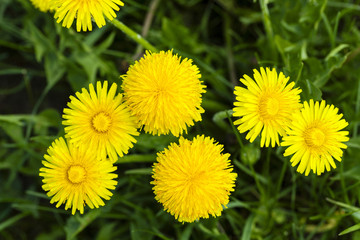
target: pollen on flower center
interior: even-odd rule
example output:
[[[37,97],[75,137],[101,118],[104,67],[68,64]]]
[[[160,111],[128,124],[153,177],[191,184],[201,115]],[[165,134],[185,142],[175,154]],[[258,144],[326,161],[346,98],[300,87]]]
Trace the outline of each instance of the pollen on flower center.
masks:
[[[314,127],[316,128],[311,128],[306,132],[305,133],[305,138],[304,138],[307,145],[311,147],[312,146],[318,147],[323,145],[325,141],[326,137],[324,133],[321,129]]]
[[[86,170],[81,166],[75,165],[70,167],[67,172],[67,176],[69,181],[75,184],[78,183],[80,183],[85,180],[86,174]]]
[[[205,171],[200,171],[202,172],[192,173],[194,174],[189,174],[189,175],[186,180],[188,182],[186,183],[192,184],[200,182],[203,177],[205,173]]]
[[[259,106],[260,113],[263,118],[268,119],[273,117],[277,114],[278,114],[280,106],[278,99],[271,97],[266,97],[261,100]]]
[[[95,131],[100,132],[98,133],[103,133],[108,131],[111,124],[111,119],[109,115],[103,112],[101,112],[97,114],[92,118],[92,125]]]
[[[269,98],[266,105],[267,105],[267,112],[268,114],[273,116],[277,114],[279,110],[279,101],[275,98]]]

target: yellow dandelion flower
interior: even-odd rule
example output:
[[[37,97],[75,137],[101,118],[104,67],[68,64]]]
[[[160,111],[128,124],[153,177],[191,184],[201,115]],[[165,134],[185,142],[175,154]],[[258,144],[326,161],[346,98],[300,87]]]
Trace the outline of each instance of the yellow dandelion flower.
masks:
[[[163,204],[165,210],[171,213],[179,222],[192,222],[200,218],[208,218],[210,214],[215,217],[220,216],[224,206],[229,202],[229,198],[230,192],[234,190],[235,182],[237,174],[232,172],[233,169],[229,159],[230,154],[222,154],[223,146],[215,142],[213,138],[201,136],[196,137],[191,141],[180,137],[179,144],[172,143],[168,148],[157,154],[157,163],[154,163],[153,170],[153,180],[152,182],[156,200]]]
[[[43,12],[47,12],[48,11],[53,9],[51,8],[50,7],[50,0],[30,0],[33,5],[41,11]]]
[[[43,177],[43,189],[48,192],[47,194],[51,199],[51,203],[57,202],[56,206],[57,208],[65,202],[65,210],[72,208],[73,215],[78,209],[82,215],[84,211],[84,205],[87,204],[91,209],[105,205],[102,199],[109,200],[113,194],[107,189],[114,190],[117,183],[114,179],[118,175],[113,173],[117,168],[108,161],[103,161],[97,160],[91,149],[83,149],[77,148],[72,144],[67,142],[61,137],[54,141],[47,151],[42,162],[44,167],[40,168],[40,176]]]
[[[181,61],[181,57],[174,55],[170,50],[166,52],[154,53],[147,52],[145,56],[130,67],[126,75],[122,76],[123,80],[122,87],[124,91],[124,97],[132,112],[137,119],[140,126],[144,126],[144,131],[154,135],[167,134],[170,132],[175,136],[179,136],[183,131],[187,132],[187,127],[194,125],[194,121],[201,121],[201,114],[205,110],[200,106],[202,101],[201,94],[205,92],[205,87],[199,79],[201,76],[196,65],[192,65],[192,60],[186,58]]]
[[[76,28],[78,32],[87,30],[92,31],[92,21],[95,21],[96,25],[100,28],[106,24],[104,16],[110,20],[113,20],[116,16],[115,12],[120,10],[119,6],[124,6],[123,2],[119,0],[51,0],[54,7],[56,11],[54,16],[58,23],[62,22],[62,26],[65,27],[70,28],[75,18],[76,18]]]
[[[98,80],[96,91],[92,84],[89,85],[89,92],[84,87],[81,93],[77,91],[76,97],[70,96],[69,108],[65,108],[63,116],[65,120],[62,122],[65,127],[66,137],[78,147],[90,148],[95,150],[99,159],[104,159],[109,158],[111,162],[115,162],[118,158],[118,154],[121,157],[126,154],[136,141],[133,136],[139,135],[136,126],[135,118],[131,116],[130,112],[126,105],[122,102],[122,94],[116,94],[117,85],[113,83],[108,92],[108,83],[106,80],[103,85]]]
[[[296,84],[293,82],[288,83],[289,77],[286,78],[282,72],[278,75],[275,69],[271,70],[268,68],[265,69],[261,67],[260,72],[254,69],[254,77],[255,81],[245,74],[240,80],[247,88],[236,86],[234,92],[237,101],[234,102],[234,112],[232,116],[241,117],[233,123],[239,125],[238,130],[242,133],[249,131],[245,138],[252,143],[261,132],[261,136],[260,147],[264,146],[268,147],[271,142],[271,146],[279,145],[279,135],[282,136],[285,134],[285,130],[291,121],[291,116],[293,112],[301,108],[300,97],[301,89],[292,87]]]
[[[338,113],[338,108],[336,108],[332,105],[326,105],[325,101],[315,102],[311,99],[309,103],[305,101],[304,106],[300,111],[294,113],[292,122],[283,139],[282,146],[289,146],[285,151],[284,156],[289,156],[293,154],[290,161],[293,167],[300,162],[300,163],[297,169],[298,172],[303,173],[307,176],[311,170],[318,175],[324,172],[324,170],[330,171],[331,167],[336,168],[333,158],[340,162],[343,154],[342,149],[346,149],[347,147],[343,142],[348,141],[348,131],[340,131],[349,124],[343,119],[341,119],[343,115]]]

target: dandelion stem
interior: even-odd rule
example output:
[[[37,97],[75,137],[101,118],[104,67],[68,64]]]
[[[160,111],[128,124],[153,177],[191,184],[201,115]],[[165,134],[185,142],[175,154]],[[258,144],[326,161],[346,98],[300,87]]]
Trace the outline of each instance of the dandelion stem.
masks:
[[[271,150],[270,146],[267,150],[266,157],[266,161],[263,167],[263,173],[265,177],[266,175],[266,177],[269,182],[273,182],[272,181],[270,173],[270,160],[272,152],[272,148]],[[270,184],[268,188],[265,189],[268,191],[269,195],[274,189],[272,189],[272,185]]]
[[[232,127],[233,132],[234,132],[238,142],[241,148],[245,147],[244,146],[241,139],[239,131],[236,129],[234,125],[232,119],[231,121],[232,110],[228,110],[227,112],[226,110],[226,114],[229,121]],[[231,115],[228,113],[231,112]]]
[[[256,173],[254,168],[252,164],[249,164],[249,167],[252,173],[252,175],[255,181],[257,187],[259,191],[261,196],[265,197],[266,195],[264,194],[266,194],[263,187],[262,186],[258,178],[258,177],[257,173]]]
[[[26,129],[26,133],[25,137],[27,141],[28,141],[31,135],[31,133],[34,123],[34,118],[38,111],[41,104],[52,87],[49,83],[45,88],[36,102],[33,109],[31,113],[32,119],[28,124]]]
[[[360,79],[358,82],[357,97],[355,107],[355,117],[360,111]],[[354,123],[353,137],[355,138],[357,137],[358,127],[359,123],[357,122]]]
[[[343,164],[340,164],[340,180],[343,192],[344,198],[345,198],[345,202],[348,204],[350,204],[350,201],[347,193],[345,181],[344,176],[343,168]]]
[[[131,29],[118,20],[117,19],[113,19],[111,22],[113,25],[124,33],[129,37],[142,46],[146,49],[151,51],[152,52],[157,52],[158,50],[145,39],[142,36]]]
[[[265,30],[269,45],[269,50],[272,54],[274,56],[274,60],[277,61],[277,57],[278,57],[274,40],[274,34],[272,26],[272,24],[269,11],[267,4],[268,4],[268,1],[264,0],[260,0],[260,7],[261,9],[263,22]]]
[[[281,186],[284,178],[285,172],[287,168],[288,162],[286,159],[282,158],[283,162],[283,164],[279,177],[278,176],[278,181],[276,187],[276,192],[278,195],[281,189]]]
[[[155,17],[155,12],[161,0],[152,0],[149,7],[149,10],[145,18],[141,34],[143,36],[141,37],[146,37],[149,31],[151,25],[153,21],[154,15]],[[140,58],[143,51],[143,47],[142,45],[138,45],[135,53],[133,57],[133,59],[137,59]]]

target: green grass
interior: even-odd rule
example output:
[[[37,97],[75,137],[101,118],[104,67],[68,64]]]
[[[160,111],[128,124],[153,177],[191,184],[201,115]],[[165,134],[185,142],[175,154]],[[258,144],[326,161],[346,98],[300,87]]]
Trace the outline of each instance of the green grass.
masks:
[[[178,141],[174,136],[153,136],[141,134],[135,147],[118,164],[119,181],[113,196],[104,207],[73,216],[61,206],[58,210],[42,190],[39,170],[43,156],[51,142],[64,134],[61,122],[62,111],[72,94],[92,82],[106,80],[120,84],[119,76],[145,51],[134,40],[111,24],[87,33],[78,33],[73,29],[63,28],[54,21],[52,14],[39,12],[28,0],[1,0],[0,9],[0,240],[35,239],[39,240],[66,239],[239,239],[245,240],[296,239],[302,240],[319,239],[360,239],[360,184],[360,77],[360,5],[360,1],[292,0],[253,1],[221,0],[146,0],[142,1],[124,0],[125,5],[118,13],[118,19],[135,33],[142,33],[146,14],[155,13],[144,39],[158,50],[173,49],[182,56],[192,58],[201,71],[202,79],[207,86],[207,92],[203,97],[204,119],[188,130],[187,139],[201,133],[212,137],[225,146],[225,152],[230,153],[234,169],[238,174],[235,192],[231,193],[230,202],[221,217],[207,219],[189,224],[180,224],[155,201],[151,185],[151,167],[157,152],[164,149],[171,142]],[[342,163],[337,163],[337,168],[318,177],[311,173],[308,177],[298,174],[283,155],[284,148],[259,148],[259,141],[250,144],[233,126],[231,114],[234,99],[233,90],[242,74],[252,74],[252,70],[261,66],[276,67],[302,88],[301,100],[322,99],[337,106],[349,123],[350,140],[344,154]],[[155,8],[148,7],[155,2]]]

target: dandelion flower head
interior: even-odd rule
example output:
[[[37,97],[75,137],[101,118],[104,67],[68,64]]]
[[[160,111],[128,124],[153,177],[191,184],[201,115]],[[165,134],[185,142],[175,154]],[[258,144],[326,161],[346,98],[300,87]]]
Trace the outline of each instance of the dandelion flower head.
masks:
[[[117,178],[117,175],[113,173],[117,168],[108,161],[102,161],[98,160],[91,149],[83,149],[77,148],[72,144],[67,142],[62,137],[56,139],[48,149],[47,154],[44,155],[43,166],[40,170],[40,176],[43,177],[43,189],[48,192],[47,194],[51,199],[51,203],[57,202],[56,206],[57,208],[65,202],[65,210],[72,208],[72,215],[78,210],[82,215],[84,211],[84,204],[88,205],[91,209],[105,205],[102,199],[109,200],[112,194],[109,190],[114,190],[117,182],[114,178]]]
[[[179,144],[173,143],[166,149],[162,152],[158,153],[156,162],[153,167],[153,190],[155,194],[155,199],[161,203],[168,212],[181,222],[192,222],[201,218],[208,218],[210,214],[215,217],[220,216],[224,206],[229,202],[229,198],[230,192],[234,190],[235,182],[237,174],[232,172],[233,169],[229,159],[230,154],[222,154],[223,146],[215,142],[213,138],[202,136],[195,137],[192,141],[180,137]]]
[[[90,148],[96,150],[98,159],[104,159],[109,158],[111,162],[115,162],[118,158],[128,153],[128,149],[130,149],[136,141],[135,136],[139,135],[135,118],[131,116],[130,112],[126,105],[122,102],[122,94],[116,94],[117,85],[113,83],[108,92],[108,82],[106,81],[102,85],[99,80],[96,85],[96,91],[92,84],[89,85],[89,91],[83,88],[81,93],[76,91],[76,97],[70,95],[70,101],[64,111],[63,118],[65,119],[62,123],[66,126],[64,130],[67,138],[78,147]]]
[[[333,157],[340,162],[343,154],[342,149],[346,149],[348,147],[342,142],[346,142],[349,140],[348,136],[348,131],[341,131],[349,124],[342,118],[343,114],[338,114],[338,108],[335,108],[334,105],[326,105],[326,101],[315,102],[311,99],[309,103],[305,101],[302,109],[294,114],[290,127],[287,131],[287,135],[283,137],[282,146],[288,146],[284,153],[284,156],[288,156],[293,155],[290,161],[293,167],[299,163],[300,163],[297,169],[298,172],[308,175],[311,170],[318,175],[322,174],[325,170],[330,171],[331,167],[335,169],[336,167]]]
[[[46,12],[52,9],[50,6],[50,0],[30,0],[33,5],[41,11],[44,12]]]
[[[205,112],[201,105],[202,99],[201,94],[205,92],[205,87],[199,79],[201,76],[196,65],[192,65],[192,60],[186,58],[182,60],[178,55],[173,55],[172,50],[167,52],[153,53],[147,52],[144,57],[131,66],[126,74],[122,76],[123,79],[122,88],[124,92],[124,97],[132,112],[137,119],[140,126],[144,126],[144,131],[154,135],[167,134],[170,132],[175,136],[179,136],[183,131],[187,132],[187,127],[194,125],[194,122],[201,121],[201,113]]]
[[[78,32],[83,31],[92,31],[92,21],[94,21],[99,28],[100,28],[106,24],[105,17],[112,21],[116,16],[115,12],[120,10],[119,6],[124,6],[123,2],[119,0],[49,0],[54,7],[55,11],[55,15],[54,16],[58,23],[62,22],[62,26],[65,27],[70,28],[76,17],[76,29]]]
[[[286,78],[283,73],[277,74],[276,70],[267,68],[265,69],[261,67],[260,72],[254,69],[254,80],[245,74],[240,80],[246,87],[237,86],[234,91],[236,98],[233,116],[241,118],[233,123],[238,125],[238,130],[242,133],[249,131],[246,136],[246,139],[252,142],[261,134],[260,146],[272,146],[279,145],[279,135],[283,136],[287,127],[291,120],[292,113],[301,108],[300,97],[301,89],[294,88],[295,82],[288,83],[289,77]]]

